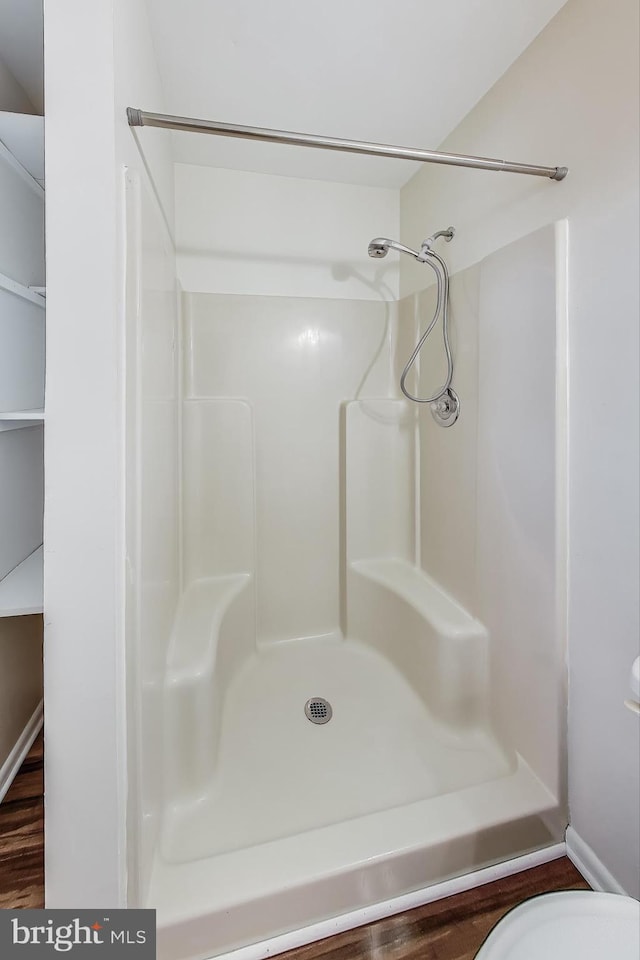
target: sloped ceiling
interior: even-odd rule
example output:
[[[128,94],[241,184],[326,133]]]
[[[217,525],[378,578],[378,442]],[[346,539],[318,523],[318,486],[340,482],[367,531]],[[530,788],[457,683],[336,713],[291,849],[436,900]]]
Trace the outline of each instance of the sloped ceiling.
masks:
[[[439,145],[564,4],[563,0],[326,0],[147,0],[155,48],[169,113],[236,123],[433,149]],[[413,163],[191,134],[174,135],[176,161],[390,187],[401,186],[417,168]],[[157,104],[131,104],[147,110],[158,110]],[[535,158],[509,158],[544,163],[546,158]]]

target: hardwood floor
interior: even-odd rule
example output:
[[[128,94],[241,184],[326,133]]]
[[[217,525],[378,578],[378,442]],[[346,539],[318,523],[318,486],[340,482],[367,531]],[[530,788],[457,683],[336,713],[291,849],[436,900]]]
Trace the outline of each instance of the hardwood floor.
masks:
[[[473,960],[482,942],[495,924],[510,909],[527,898],[541,893],[570,888],[588,889],[588,885],[566,857],[495,882],[282,954],[280,960]],[[37,908],[44,906],[43,737],[40,733],[0,808],[0,908]]]
[[[43,742],[43,736],[40,732],[0,807],[0,908],[40,908],[44,906]]]

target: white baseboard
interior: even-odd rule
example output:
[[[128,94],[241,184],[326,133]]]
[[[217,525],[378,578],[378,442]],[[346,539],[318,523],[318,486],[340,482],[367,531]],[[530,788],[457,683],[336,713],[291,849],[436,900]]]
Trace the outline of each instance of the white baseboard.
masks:
[[[1,803],[43,725],[43,701],[41,700],[25,726],[16,743],[5,761],[0,768],[0,803]]]
[[[627,891],[619,884],[590,847],[576,832],[570,825],[566,832],[566,841],[567,855],[572,862],[592,887],[596,891],[627,895]]]
[[[266,960],[278,954],[357,927],[494,881],[563,857],[566,852],[565,843],[558,843],[532,853],[520,856],[420,890],[290,932],[220,955],[212,960]]]

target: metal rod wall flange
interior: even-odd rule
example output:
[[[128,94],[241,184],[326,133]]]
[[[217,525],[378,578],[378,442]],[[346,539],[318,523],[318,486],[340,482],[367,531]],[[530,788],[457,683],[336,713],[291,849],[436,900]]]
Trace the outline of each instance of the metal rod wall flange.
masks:
[[[551,167],[509,162],[501,160],[380,144],[247,126],[146,112],[135,108],[126,108],[129,126],[148,126],[186,132],[206,133],[220,136],[278,143],[414,161],[435,163],[479,169],[546,177],[558,181],[564,179],[568,172],[568,167]]]

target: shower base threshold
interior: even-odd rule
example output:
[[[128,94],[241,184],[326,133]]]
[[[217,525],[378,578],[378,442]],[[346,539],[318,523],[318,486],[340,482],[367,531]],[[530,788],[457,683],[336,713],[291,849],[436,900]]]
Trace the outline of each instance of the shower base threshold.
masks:
[[[435,721],[403,677],[384,656],[355,641],[306,641],[261,648],[245,665],[228,689],[216,775],[203,795],[165,809],[162,844],[154,865],[147,905],[158,910],[158,960],[203,960],[421,889],[559,841],[558,802],[518,755],[508,756],[485,730],[454,731]],[[324,726],[309,722],[303,707],[312,697],[327,697],[334,716]]]
[[[562,839],[561,831],[548,829],[557,817],[557,802],[520,758],[515,772],[505,778],[320,829],[204,859],[174,864],[156,858],[148,903],[158,911],[158,960],[203,960],[332,918],[367,907],[550,845]]]

